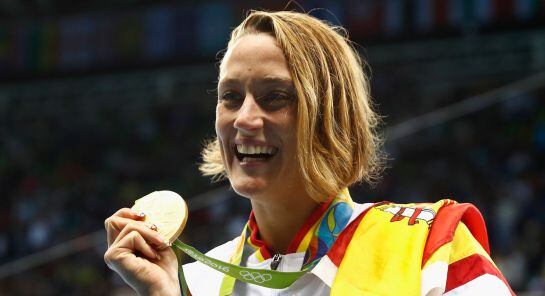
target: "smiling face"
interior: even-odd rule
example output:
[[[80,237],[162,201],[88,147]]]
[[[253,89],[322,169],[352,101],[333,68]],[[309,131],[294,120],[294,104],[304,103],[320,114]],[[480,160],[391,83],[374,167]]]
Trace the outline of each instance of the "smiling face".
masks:
[[[272,196],[279,198],[291,196],[305,192],[303,183],[299,172],[296,154],[296,119],[297,103],[295,90],[284,54],[272,36],[265,34],[250,34],[239,38],[228,51],[221,65],[218,89],[218,102],[216,110],[216,131],[219,141],[225,170],[233,188],[239,195],[258,200]]]

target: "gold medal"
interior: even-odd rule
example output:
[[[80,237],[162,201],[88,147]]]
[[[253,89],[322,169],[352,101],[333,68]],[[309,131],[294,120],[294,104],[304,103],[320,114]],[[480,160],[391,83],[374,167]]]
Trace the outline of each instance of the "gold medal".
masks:
[[[135,203],[132,209],[138,212],[142,212],[146,214],[144,222],[153,223],[157,228],[158,233],[167,241],[172,244],[182,232],[186,223],[188,215],[188,208],[183,198],[175,192],[169,191],[155,191],[135,201]]]

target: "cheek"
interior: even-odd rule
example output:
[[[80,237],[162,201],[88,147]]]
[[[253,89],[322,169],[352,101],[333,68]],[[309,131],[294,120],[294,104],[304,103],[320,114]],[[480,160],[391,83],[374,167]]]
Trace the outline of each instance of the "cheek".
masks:
[[[216,112],[215,129],[217,135],[220,140],[224,138],[226,134],[228,127],[226,118],[225,114],[221,110],[219,104],[216,108]]]
[[[284,130],[286,137],[286,141],[289,143],[288,146],[293,158],[296,158],[298,148],[297,131],[297,124],[296,119],[293,113],[289,114],[286,114],[285,130]]]
[[[233,120],[231,119],[232,115],[219,107],[218,107],[216,111],[216,115],[215,128],[216,134],[219,141],[220,147],[222,150],[222,155],[224,154],[225,150],[229,150],[227,146],[231,145],[232,135],[234,132]]]
[[[295,140],[297,135],[297,122],[295,112],[295,110],[291,109],[292,110],[288,110],[283,114],[281,122],[282,122],[282,128],[286,137],[290,139],[291,140]]]
[[[224,169],[226,174],[229,176],[229,170],[230,172],[228,161],[225,160],[227,160],[227,156],[225,154],[226,146],[227,132],[225,123],[223,122],[223,118],[221,117],[219,112],[216,112],[216,115],[215,128],[218,144]]]

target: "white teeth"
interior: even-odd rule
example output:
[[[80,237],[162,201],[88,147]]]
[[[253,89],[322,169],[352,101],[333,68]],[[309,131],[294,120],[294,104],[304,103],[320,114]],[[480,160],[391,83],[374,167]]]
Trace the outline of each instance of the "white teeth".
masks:
[[[262,146],[246,145],[237,144],[236,146],[237,152],[241,153],[242,154],[273,154],[275,148],[273,147]]]

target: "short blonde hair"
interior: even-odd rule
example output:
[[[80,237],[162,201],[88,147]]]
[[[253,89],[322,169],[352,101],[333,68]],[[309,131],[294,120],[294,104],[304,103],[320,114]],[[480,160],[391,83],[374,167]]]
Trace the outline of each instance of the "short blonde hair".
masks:
[[[376,132],[381,118],[374,112],[370,96],[369,81],[364,71],[365,65],[342,28],[330,26],[322,21],[303,13],[283,11],[277,12],[251,11],[242,23],[233,30],[228,46],[228,50],[241,37],[248,34],[266,33],[275,37],[286,58],[297,94],[297,156],[301,173],[305,183],[305,188],[311,197],[320,202],[339,193],[342,189],[360,181],[365,181],[372,184],[376,181],[382,168],[382,141]],[[221,156],[219,142],[217,138],[206,144],[202,154],[203,162],[200,167],[203,174],[218,179],[225,177],[225,169]]]

